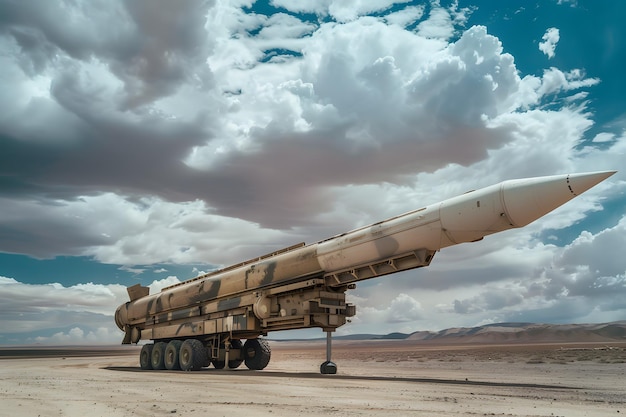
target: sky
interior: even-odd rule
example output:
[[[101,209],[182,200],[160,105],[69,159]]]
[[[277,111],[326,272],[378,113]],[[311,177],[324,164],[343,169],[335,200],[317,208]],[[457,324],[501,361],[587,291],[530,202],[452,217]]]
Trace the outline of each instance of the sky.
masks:
[[[112,321],[115,308],[128,300],[125,287],[139,283],[159,292],[163,286],[301,242],[310,243],[507,179],[577,172],[619,170],[614,176],[529,226],[442,250],[430,266],[359,283],[347,296],[357,307],[357,316],[337,334],[409,332],[505,322],[590,323],[626,320],[626,169],[626,83],[622,72],[626,56],[625,2],[585,0],[503,1],[284,0],[240,1],[0,0],[0,345],[119,344],[123,336]],[[317,330],[274,333],[270,337],[323,336]]]

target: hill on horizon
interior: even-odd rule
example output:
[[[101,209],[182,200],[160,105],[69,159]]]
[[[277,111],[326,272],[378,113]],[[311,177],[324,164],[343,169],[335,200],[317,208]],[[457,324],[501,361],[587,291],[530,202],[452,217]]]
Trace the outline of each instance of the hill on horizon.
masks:
[[[396,332],[384,335],[368,334],[358,334],[338,336],[333,336],[334,340],[404,340],[421,341],[425,343],[436,342],[481,344],[500,343],[504,344],[511,343],[563,343],[586,342],[626,342],[626,320],[608,323],[590,324],[554,324],[532,323],[497,323],[474,327],[465,327],[451,328],[438,331],[417,331],[409,334]],[[283,339],[284,341],[291,340],[304,340],[302,339]],[[316,338],[315,340],[321,340],[325,338]]]
[[[626,341],[626,321],[595,324],[553,324],[531,323],[498,323],[468,328],[453,328],[442,330],[438,332],[418,331],[407,335],[406,340],[449,342],[454,343],[548,343],[557,342],[561,343],[570,342],[603,342]]]

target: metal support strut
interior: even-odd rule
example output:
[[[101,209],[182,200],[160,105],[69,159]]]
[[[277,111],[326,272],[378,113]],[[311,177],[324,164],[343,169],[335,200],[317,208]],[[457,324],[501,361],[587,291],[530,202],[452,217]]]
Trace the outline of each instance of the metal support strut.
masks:
[[[337,374],[337,365],[331,360],[332,346],[332,332],[327,330],[326,347],[326,361],[320,365],[320,370],[321,374]]]
[[[229,339],[224,342],[225,348],[225,365],[226,369],[230,369],[229,363],[230,359],[230,356],[229,358],[231,344]]]

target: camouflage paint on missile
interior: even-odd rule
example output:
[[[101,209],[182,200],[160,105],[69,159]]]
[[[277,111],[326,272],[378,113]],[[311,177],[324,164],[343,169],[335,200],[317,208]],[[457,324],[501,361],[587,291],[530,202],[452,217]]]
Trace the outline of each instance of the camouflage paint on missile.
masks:
[[[149,317],[194,305],[199,305],[207,301],[217,299],[231,299],[238,294],[269,287],[288,281],[300,279],[306,279],[314,275],[319,275],[323,273],[315,254],[315,246],[304,247],[277,255],[270,259],[264,259],[257,263],[246,264],[234,269],[227,268],[223,273],[212,274],[208,277],[200,280],[196,279],[164,289],[159,293],[147,296],[128,303],[120,307],[121,311],[117,315],[126,319],[120,319],[127,324],[134,324],[142,321]],[[223,304],[224,309],[232,308],[233,301]]]

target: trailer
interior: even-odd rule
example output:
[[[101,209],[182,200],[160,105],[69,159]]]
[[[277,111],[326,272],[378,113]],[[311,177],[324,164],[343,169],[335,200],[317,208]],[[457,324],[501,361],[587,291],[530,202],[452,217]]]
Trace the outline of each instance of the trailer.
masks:
[[[487,235],[524,226],[553,210],[612,175],[612,171],[510,180],[471,192],[308,245],[302,243],[182,282],[162,289],[159,293],[150,295],[148,288],[138,284],[128,288],[130,301],[118,307],[115,313],[115,322],[124,333],[123,344],[136,344],[142,341],[154,341],[143,345],[139,360],[141,370],[160,369],[194,371],[211,365],[218,369],[239,367],[243,362],[250,370],[262,370],[269,364],[272,350],[264,337],[270,332],[316,327],[323,330],[327,337],[326,360],[320,366],[321,374],[337,373],[337,366],[332,360],[332,333],[357,313],[355,306],[346,302],[345,291],[355,288],[357,282],[429,265],[437,251],[456,244],[480,241]]]

